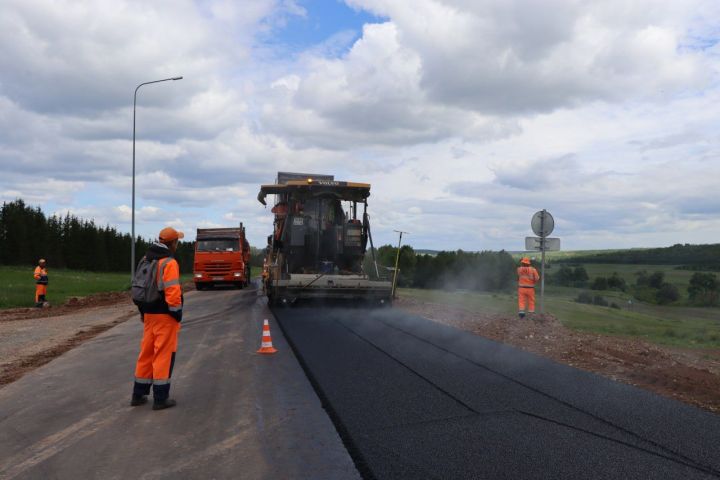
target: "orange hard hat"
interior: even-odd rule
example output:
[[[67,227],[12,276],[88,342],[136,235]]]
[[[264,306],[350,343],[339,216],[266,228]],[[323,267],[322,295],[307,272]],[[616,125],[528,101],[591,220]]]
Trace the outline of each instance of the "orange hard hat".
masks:
[[[531,263],[530,259],[527,257],[523,257],[521,260],[521,264],[530,265]]]
[[[176,230],[171,227],[164,227],[160,232],[158,238],[161,243],[169,243],[175,240],[184,238],[184,233]]]

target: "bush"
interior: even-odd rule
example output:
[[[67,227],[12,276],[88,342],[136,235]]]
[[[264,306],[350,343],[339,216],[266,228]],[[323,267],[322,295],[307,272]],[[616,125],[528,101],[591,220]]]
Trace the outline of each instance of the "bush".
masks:
[[[591,293],[587,292],[581,292],[575,300],[577,303],[588,304],[592,304],[593,302],[593,296]]]
[[[549,277],[549,280],[554,284],[569,287],[583,288],[587,286],[589,277],[585,268],[581,266],[577,266],[572,269],[570,266],[562,265],[556,273]]]
[[[648,277],[648,285],[652,288],[660,289],[664,283],[664,273],[658,270]]]
[[[593,298],[593,304],[596,305],[601,306],[605,306],[605,307],[609,306],[609,302],[603,297],[596,294]]]
[[[611,277],[607,278],[607,284],[609,289],[613,289],[622,291],[626,291],[627,287],[626,282],[623,278],[619,276],[617,272],[614,272]]]
[[[680,294],[678,289],[675,285],[668,283],[663,283],[656,293],[656,299],[658,304],[664,305],[675,302],[680,298]]]
[[[605,306],[605,307],[609,306],[609,302],[603,297],[599,295],[594,295],[589,292],[581,292],[575,300],[577,303],[588,304],[592,305]]]
[[[586,270],[583,266],[576,266],[573,272],[573,286],[578,287],[585,287],[589,281],[589,277]]]
[[[608,290],[608,282],[607,278],[603,277],[596,277],[591,286],[592,291],[593,290]]]
[[[688,288],[688,294],[691,302],[697,305],[704,306],[709,306],[718,305],[720,296],[720,288],[716,274],[697,272],[690,278],[690,284]]]
[[[613,302],[610,304],[610,308],[617,309],[621,309],[621,308],[617,303]]]

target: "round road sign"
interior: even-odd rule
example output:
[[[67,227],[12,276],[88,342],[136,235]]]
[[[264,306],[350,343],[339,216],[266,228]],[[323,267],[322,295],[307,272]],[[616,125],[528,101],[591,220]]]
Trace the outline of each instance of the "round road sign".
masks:
[[[531,227],[534,233],[540,237],[546,237],[551,234],[554,229],[554,220],[551,214],[545,210],[543,210],[534,214],[531,221]]]

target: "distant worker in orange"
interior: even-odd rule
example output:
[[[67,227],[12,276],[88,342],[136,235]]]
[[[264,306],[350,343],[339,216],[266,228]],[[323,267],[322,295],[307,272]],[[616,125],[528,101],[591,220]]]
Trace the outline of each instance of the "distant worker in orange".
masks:
[[[34,271],[34,277],[36,285],[35,300],[35,307],[40,308],[45,305],[47,292],[48,278],[45,259],[39,259],[38,264]]]
[[[517,268],[518,280],[518,306],[520,319],[524,318],[526,314],[526,309],[532,315],[535,311],[535,292],[534,288],[540,277],[536,269],[532,266],[529,258],[523,257],[521,260],[521,266]]]
[[[185,235],[168,226],[160,231],[158,241],[152,244],[138,266],[132,288],[133,299],[140,311],[144,326],[140,352],[135,369],[135,379],[131,403],[132,407],[145,404],[152,385],[153,393],[153,410],[160,410],[176,406],[176,401],[169,398],[170,380],[174,366],[183,308],[183,296],[180,281],[180,271],[178,262],[173,258],[180,240]]]

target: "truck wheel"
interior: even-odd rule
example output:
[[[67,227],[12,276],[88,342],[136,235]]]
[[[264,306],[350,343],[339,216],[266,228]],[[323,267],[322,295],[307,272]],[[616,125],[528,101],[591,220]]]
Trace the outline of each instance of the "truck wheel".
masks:
[[[205,286],[199,283],[196,283],[195,285],[195,289],[198,291],[200,291],[204,290]]]

